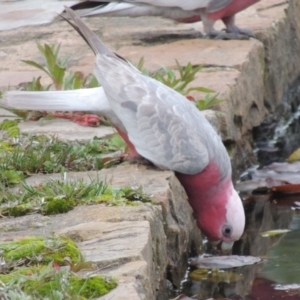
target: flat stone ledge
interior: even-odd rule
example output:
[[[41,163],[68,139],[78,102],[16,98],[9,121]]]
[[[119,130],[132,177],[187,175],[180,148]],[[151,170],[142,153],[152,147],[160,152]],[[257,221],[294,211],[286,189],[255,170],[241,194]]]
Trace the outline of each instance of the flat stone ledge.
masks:
[[[98,272],[117,277],[121,282],[121,286],[126,282],[128,284],[135,283],[133,291],[138,295],[139,294],[141,299],[154,299],[153,291],[160,287],[155,286],[156,281],[151,269],[153,266],[152,262],[154,259],[151,246],[152,238],[150,225],[148,221],[125,221],[116,223],[106,222],[90,222],[67,228],[62,229],[56,233],[65,235],[75,240],[79,238],[83,241],[78,242],[78,246],[87,261],[92,261],[97,266]],[[137,284],[144,288],[139,291]]]
[[[81,141],[85,141],[93,139],[94,137],[101,138],[107,137],[117,132],[114,128],[107,126],[94,127],[82,126],[71,121],[58,119],[49,120],[31,121],[21,122],[19,125],[21,132],[31,134],[40,134],[53,135],[62,140],[69,141],[74,141],[76,140]]]
[[[73,181],[82,179],[88,182],[95,180],[103,181],[115,187],[134,186],[142,186],[145,192],[150,195],[157,205],[147,204],[131,207],[109,207],[105,205],[78,206],[66,214],[51,216],[32,215],[15,218],[7,218],[0,220],[0,241],[5,241],[33,235],[45,235],[55,233],[68,236],[76,242],[87,260],[95,261],[100,273],[108,274],[116,277],[122,282],[121,287],[129,284],[131,288],[135,290],[140,299],[166,299],[166,285],[165,281],[167,266],[175,285],[179,284],[187,266],[188,252],[192,243],[199,249],[200,245],[200,233],[192,217],[192,211],[188,203],[185,192],[172,172],[166,171],[158,171],[144,166],[132,165],[125,165],[99,171],[68,173],[67,180]],[[36,175],[28,178],[27,183],[31,185],[38,185],[48,179],[57,180],[61,179],[61,174],[53,174],[49,175]],[[135,271],[131,268],[133,263],[141,264],[140,268]]]

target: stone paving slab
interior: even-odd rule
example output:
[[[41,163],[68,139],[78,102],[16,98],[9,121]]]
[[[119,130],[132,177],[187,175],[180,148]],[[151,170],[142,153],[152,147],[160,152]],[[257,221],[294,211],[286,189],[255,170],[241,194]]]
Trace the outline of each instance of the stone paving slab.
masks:
[[[94,137],[103,138],[111,135],[117,132],[112,127],[106,126],[92,127],[86,126],[82,126],[78,124],[68,120],[56,119],[49,120],[31,121],[21,122],[19,125],[21,132],[31,134],[50,134],[58,137],[59,139],[67,141],[72,141],[76,140],[81,141],[85,141],[93,139]]]
[[[64,235],[76,235],[77,239],[81,236],[82,240],[78,245],[84,252],[85,258],[90,261],[99,262],[99,266],[100,268],[109,264],[114,265],[119,265],[129,261],[142,260],[146,260],[147,264],[151,263],[152,257],[151,249],[148,246],[151,241],[151,229],[148,221],[125,221],[116,223],[106,222],[90,222],[79,224],[79,225],[59,230],[58,233]],[[98,252],[101,247],[101,253]]]
[[[175,69],[177,68],[175,58],[181,65],[186,66],[191,60],[194,65],[200,65],[206,67],[233,68],[240,69],[241,65],[244,64],[253,48],[260,44],[260,42],[254,39],[246,40],[234,40],[230,41],[216,40],[193,39],[189,40],[179,40],[166,45],[164,44],[152,46],[128,46],[118,49],[118,53],[136,64],[141,56],[144,58],[146,67],[153,71],[165,66]],[[233,48],[235,52],[233,56]]]

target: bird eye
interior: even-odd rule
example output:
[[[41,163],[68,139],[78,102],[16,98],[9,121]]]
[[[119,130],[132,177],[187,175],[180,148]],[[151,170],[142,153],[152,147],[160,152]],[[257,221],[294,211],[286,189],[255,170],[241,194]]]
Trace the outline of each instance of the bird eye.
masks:
[[[222,229],[222,234],[226,237],[230,237],[232,233],[232,227],[229,225],[224,225]]]

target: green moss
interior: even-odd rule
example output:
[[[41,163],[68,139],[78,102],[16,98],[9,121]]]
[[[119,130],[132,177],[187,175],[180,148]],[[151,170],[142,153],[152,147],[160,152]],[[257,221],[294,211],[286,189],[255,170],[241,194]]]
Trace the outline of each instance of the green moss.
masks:
[[[62,247],[59,251],[55,251],[54,253],[51,253],[51,259],[47,260],[50,262],[52,260],[53,260],[58,263],[63,264],[65,264],[64,258],[67,257],[74,263],[78,261],[78,258],[80,254],[80,252],[76,244],[71,240],[67,238],[63,238],[62,245],[63,249]]]
[[[44,266],[34,266],[29,268],[27,267],[20,267],[13,271],[8,274],[0,274],[0,282],[2,282],[5,284],[10,283],[8,282],[16,281],[22,276],[33,276],[31,275],[38,272],[42,269],[46,267]]]
[[[97,276],[89,278],[81,278],[75,275],[69,275],[68,282],[69,286],[68,291],[69,294],[83,297],[83,299],[93,299],[106,294],[111,290],[117,286],[116,280],[110,278],[106,278],[101,276]],[[53,290],[61,290],[61,281],[54,277],[50,281],[42,283],[37,281],[29,280],[25,283],[24,291],[29,294],[33,294],[42,299],[50,295]],[[64,279],[66,282],[66,275]]]
[[[55,299],[53,292],[59,292],[65,295],[67,299],[81,300],[88,299],[94,299],[106,294],[117,286],[117,281],[112,278],[102,276],[98,276],[87,278],[82,278],[64,269],[56,270],[50,266],[38,266],[40,267],[21,268],[9,274],[0,275],[0,281],[4,284],[11,285],[13,282],[15,287],[36,299]]]
[[[1,214],[16,217],[23,216],[31,212],[32,209],[31,208],[28,204],[21,204],[13,207],[5,208],[1,210]]]
[[[22,258],[31,257],[35,256],[40,254],[45,247],[44,242],[37,240],[33,240],[33,239],[29,241],[26,241],[26,243],[21,242],[13,249],[4,254],[5,259],[12,260],[18,260]]]
[[[98,203],[110,203],[112,201],[113,197],[112,195],[108,195],[104,194],[99,196],[93,201],[91,202]]]
[[[65,213],[71,210],[76,206],[76,202],[72,200],[68,199],[49,199],[51,200],[47,200],[47,201],[42,209],[42,212],[47,215],[51,215]]]
[[[75,293],[79,293],[86,298],[98,297],[106,294],[111,290],[117,286],[117,281],[111,278],[99,276],[92,277],[87,279],[81,278],[74,276],[72,276],[70,281],[71,285],[72,288]]]
[[[210,270],[204,269],[197,269],[189,274],[189,276],[192,280],[197,281],[206,281],[215,283],[222,282],[228,282],[228,283],[241,281],[243,277],[241,274],[234,272],[226,271],[215,269]]]
[[[117,280],[107,277],[98,276],[87,278],[83,278],[76,275],[76,272],[92,267],[91,262],[86,262],[80,253],[75,243],[66,237],[52,237],[48,238],[38,237],[32,237],[17,241],[4,243],[0,244],[0,251],[6,262],[6,268],[2,270],[9,274],[0,274],[1,290],[1,296],[5,296],[8,300],[11,291],[39,300],[46,299],[52,300],[57,299],[72,299],[77,300],[94,299],[106,294],[112,289],[117,286]],[[66,263],[65,257],[68,257],[68,263]],[[65,263],[69,266],[64,267]]]
[[[28,261],[32,262],[36,261],[36,257],[39,256],[39,263],[48,263],[54,261],[60,264],[65,264],[64,259],[65,257],[69,257],[72,262],[76,262],[78,259],[80,253],[75,243],[71,240],[65,237],[53,237],[49,238],[37,237],[27,238],[14,242],[0,244],[0,251],[3,252],[4,258],[7,260],[18,260],[24,258]]]

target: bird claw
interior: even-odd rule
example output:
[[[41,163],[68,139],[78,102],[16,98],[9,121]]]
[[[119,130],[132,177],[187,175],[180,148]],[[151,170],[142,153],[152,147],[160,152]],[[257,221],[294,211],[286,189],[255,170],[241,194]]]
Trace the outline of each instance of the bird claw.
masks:
[[[249,38],[250,37],[242,34],[236,33],[229,33],[224,31],[220,34],[214,37],[213,38],[213,39],[218,40],[248,40]]]
[[[87,126],[96,127],[100,125],[100,121],[101,121],[99,116],[91,114],[85,114],[81,112],[67,113],[69,112],[55,112],[54,115],[54,117],[68,119],[74,122],[83,126]]]
[[[240,28],[235,26],[235,29],[233,30],[232,31],[227,29],[227,32],[234,32],[232,33],[237,32],[239,34],[246,36],[249,38],[252,37],[252,38],[256,38],[255,34],[249,29],[244,28]]]
[[[82,115],[79,115],[75,116],[71,119],[72,121],[81,125],[84,126],[96,127],[100,125],[100,117],[96,115],[90,114],[86,114]]]
[[[146,159],[138,155],[133,155],[129,152],[130,153],[124,153],[122,156],[122,161],[127,161],[132,164],[139,164],[149,166],[153,166],[153,163]]]
[[[215,30],[208,34],[209,37],[216,40],[247,40],[252,37],[252,38],[256,38],[256,37],[252,31],[248,29],[243,29],[235,26],[232,28],[220,31]]]

